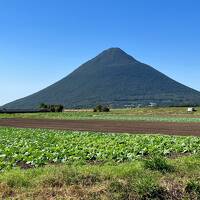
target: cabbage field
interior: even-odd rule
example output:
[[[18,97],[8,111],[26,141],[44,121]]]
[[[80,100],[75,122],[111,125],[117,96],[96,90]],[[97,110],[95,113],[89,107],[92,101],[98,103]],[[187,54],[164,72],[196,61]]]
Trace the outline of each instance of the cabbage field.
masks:
[[[80,132],[60,131],[37,129],[29,129],[7,128],[2,127],[0,130],[0,170],[4,170],[17,167],[35,167],[55,163],[73,163],[78,162],[84,163],[115,162],[119,163],[120,162],[133,161],[145,157],[158,155],[167,156],[179,156],[182,154],[200,154],[200,138],[196,137],[152,135],[110,134],[87,132]]]

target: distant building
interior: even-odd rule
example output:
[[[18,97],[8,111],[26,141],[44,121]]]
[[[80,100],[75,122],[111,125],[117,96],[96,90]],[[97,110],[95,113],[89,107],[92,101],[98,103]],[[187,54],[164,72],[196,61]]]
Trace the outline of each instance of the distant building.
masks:
[[[197,110],[193,107],[190,107],[186,110],[189,112],[195,112]]]
[[[129,105],[124,105],[125,108],[135,108],[135,105],[133,104],[127,104]]]
[[[155,103],[151,102],[149,105],[149,107],[156,107],[157,105],[157,103]]]

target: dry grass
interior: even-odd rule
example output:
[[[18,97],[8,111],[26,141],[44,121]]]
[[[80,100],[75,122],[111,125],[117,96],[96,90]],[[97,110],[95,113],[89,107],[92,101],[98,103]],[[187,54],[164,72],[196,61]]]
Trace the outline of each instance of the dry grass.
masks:
[[[199,180],[200,174],[200,158],[189,156],[166,161],[170,164],[174,166],[175,170],[172,172],[163,173],[158,170],[150,170],[146,168],[142,161],[137,161],[130,163],[116,164],[92,165],[74,166],[60,165],[48,166],[41,168],[22,170],[16,169],[0,174],[0,197],[3,199],[23,199],[54,200],[58,199],[81,200],[108,200],[113,199],[117,200],[152,199],[171,199],[175,200],[184,199],[198,199],[200,194],[199,192],[200,184]]]

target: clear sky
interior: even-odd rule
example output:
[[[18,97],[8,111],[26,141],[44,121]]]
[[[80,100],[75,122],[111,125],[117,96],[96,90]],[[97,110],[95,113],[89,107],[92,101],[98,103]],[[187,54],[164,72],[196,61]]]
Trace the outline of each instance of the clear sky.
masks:
[[[71,72],[81,64],[95,56],[103,50],[112,47],[119,47],[140,61],[151,65],[155,68],[176,80],[196,89],[200,90],[200,0],[0,0],[0,105],[35,92],[49,85],[62,78]]]

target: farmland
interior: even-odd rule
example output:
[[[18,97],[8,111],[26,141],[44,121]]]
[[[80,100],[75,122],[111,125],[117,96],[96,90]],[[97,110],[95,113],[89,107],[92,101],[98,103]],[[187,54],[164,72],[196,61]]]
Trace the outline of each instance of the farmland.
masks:
[[[1,169],[0,178],[0,193],[2,198],[7,198],[12,196],[12,199],[32,199],[33,195],[36,199],[72,199],[151,199],[155,197],[159,199],[175,198],[179,199],[192,196],[196,198],[199,194],[198,186],[199,182],[200,158],[200,138],[196,137],[152,135],[141,135],[121,134],[109,133],[111,134],[88,132],[56,131],[52,130],[7,128],[0,128],[1,137],[0,140],[0,165]],[[189,188],[194,184],[194,188]]]
[[[145,108],[123,109],[111,109],[111,112],[105,113],[92,112],[92,110],[70,110],[66,112],[60,113],[43,113],[9,114],[0,114],[0,118],[23,118],[44,119],[55,119],[78,120],[118,120],[141,121],[150,121],[173,122],[200,122],[200,109],[198,108],[197,107],[197,112],[191,113],[187,113],[187,108],[181,107],[173,107],[169,108]]]
[[[102,199],[106,200],[115,199],[121,200],[148,199],[200,199],[200,137],[188,136],[182,136],[166,135],[143,134],[113,133],[97,132],[42,129],[0,127],[0,197],[3,199],[56,199],[93,200]],[[43,113],[21,114],[1,114],[0,118],[17,118],[40,119],[60,119],[81,121],[87,120],[99,122],[105,121],[118,123],[131,122],[140,123],[139,121],[147,122],[174,123],[183,127],[185,123],[198,125],[200,121],[200,115],[199,111],[192,113],[187,113],[185,108],[139,108],[135,109],[115,109],[108,113],[93,113],[92,110],[78,111],[73,110],[62,113]]]
[[[200,153],[200,138],[196,137],[188,137],[144,135],[114,134],[93,133],[85,132],[73,132],[57,131],[37,129],[38,130],[30,129],[24,129],[2,128],[0,129],[1,135],[0,144],[1,154],[0,158],[1,162],[1,169],[16,167],[20,162],[32,165],[33,166],[39,166],[50,163],[68,163],[76,161],[87,162],[93,161],[110,162],[117,162],[132,161],[138,158],[145,156],[161,155],[162,156],[172,156],[178,154],[196,154]]]
[[[119,121],[115,120],[69,120],[45,119],[39,119],[17,118],[5,118],[0,120],[0,126],[7,127],[30,128],[43,128],[56,130],[79,131],[85,131],[104,132],[108,133],[112,132],[117,133],[128,133],[135,134],[139,133],[148,134],[155,134],[180,135],[187,135],[200,136],[200,123],[192,122],[183,123],[171,122],[164,122],[144,121],[137,121],[123,120]]]

